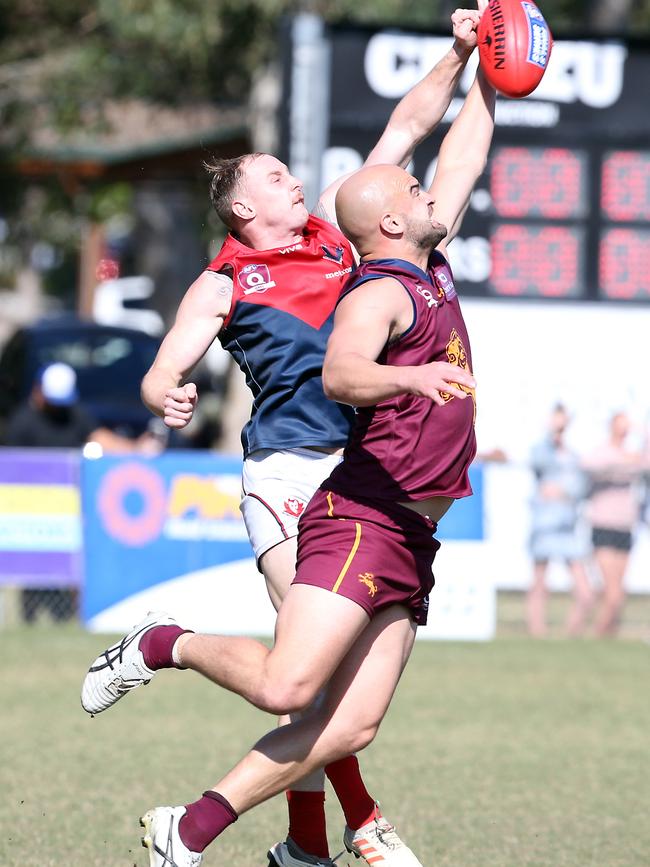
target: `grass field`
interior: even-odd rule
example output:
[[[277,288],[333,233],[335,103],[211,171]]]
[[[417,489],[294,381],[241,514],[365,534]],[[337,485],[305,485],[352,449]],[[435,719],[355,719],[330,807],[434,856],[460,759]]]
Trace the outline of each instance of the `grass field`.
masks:
[[[426,867],[641,867],[650,864],[650,645],[639,640],[535,642],[513,635],[484,645],[418,643],[379,737],[361,758],[369,787]],[[18,627],[0,632],[1,768],[0,867],[129,867],[148,864],[140,844],[137,817],[152,805],[192,801],[226,771],[274,720],[190,673],[163,672],[148,689],[139,690],[111,711],[91,721],[80,708],[78,694],[84,670],[105,641],[76,627],[40,625],[30,630]],[[286,832],[285,805],[280,797],[242,817],[205,856],[205,866],[266,867],[265,850]],[[339,852],[343,820],[332,794],[327,802],[332,852]]]

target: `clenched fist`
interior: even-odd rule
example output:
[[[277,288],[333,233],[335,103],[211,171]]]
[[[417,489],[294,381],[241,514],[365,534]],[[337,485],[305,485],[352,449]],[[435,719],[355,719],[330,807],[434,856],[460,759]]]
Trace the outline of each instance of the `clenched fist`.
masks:
[[[488,4],[486,0],[478,0],[478,10],[463,9],[461,8],[455,10],[451,17],[453,30],[453,34],[457,42],[469,51],[473,50],[477,44],[477,30],[480,19],[484,11]]]
[[[164,412],[163,419],[166,426],[173,429],[181,429],[187,426],[191,420],[198,399],[197,388],[194,383],[186,383],[185,385],[170,389],[165,393],[165,397],[163,405]]]

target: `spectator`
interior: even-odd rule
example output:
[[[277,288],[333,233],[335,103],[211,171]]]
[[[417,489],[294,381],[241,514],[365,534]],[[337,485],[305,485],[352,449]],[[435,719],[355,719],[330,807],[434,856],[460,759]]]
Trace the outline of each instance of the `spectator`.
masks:
[[[72,367],[63,363],[53,363],[41,371],[32,389],[29,402],[17,409],[8,422],[5,444],[12,447],[59,448],[80,448],[88,442],[97,443],[103,451],[118,452],[140,452],[154,454],[161,450],[160,440],[148,432],[135,440],[125,438],[97,424],[79,402],[76,373]],[[22,591],[21,600],[23,618],[27,622],[34,622],[40,608],[47,610],[55,620],[69,619],[75,614],[77,605],[76,591],[68,588],[27,588]]]
[[[588,514],[592,527],[592,537],[595,559],[603,581],[603,588],[595,626],[597,634],[603,636],[614,636],[618,629],[625,598],[624,580],[633,538],[632,534],[640,514],[640,482],[642,471],[642,455],[625,447],[631,424],[625,412],[616,412],[610,420],[608,441],[589,455],[583,462],[591,481]]]
[[[158,441],[148,432],[134,440],[116,434],[108,428],[98,425],[79,402],[76,373],[73,368],[64,363],[53,363],[41,371],[32,389],[29,402],[15,411],[8,421],[5,445],[17,447],[37,447],[78,448],[90,441],[98,443],[103,450],[111,452],[134,452],[156,453],[161,449]]]
[[[533,581],[527,596],[527,624],[529,633],[534,636],[544,636],[547,630],[546,609],[547,594],[546,577],[549,560],[559,560],[566,564],[573,579],[573,598],[566,622],[566,630],[571,635],[578,635],[584,631],[586,620],[593,603],[593,595],[584,564],[587,553],[587,544],[580,534],[578,523],[580,501],[586,494],[585,478],[576,455],[565,445],[564,436],[570,420],[567,410],[559,403],[552,411],[547,436],[532,449],[531,462],[536,478],[536,487],[532,502],[532,527],[530,547],[534,563]]]

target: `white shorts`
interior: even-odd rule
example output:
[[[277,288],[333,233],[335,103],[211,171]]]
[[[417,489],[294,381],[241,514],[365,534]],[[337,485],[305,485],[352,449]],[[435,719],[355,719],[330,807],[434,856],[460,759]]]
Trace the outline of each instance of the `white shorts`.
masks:
[[[325,453],[307,448],[294,448],[283,450],[259,450],[253,453],[244,461],[242,479],[242,498],[240,507],[252,547],[257,561],[268,550],[286,539],[297,536],[298,530],[298,521],[311,497],[342,459],[342,455]]]

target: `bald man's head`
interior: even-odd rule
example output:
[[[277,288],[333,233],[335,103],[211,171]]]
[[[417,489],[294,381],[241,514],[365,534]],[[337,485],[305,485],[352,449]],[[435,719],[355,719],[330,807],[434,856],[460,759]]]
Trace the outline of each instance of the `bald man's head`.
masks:
[[[434,248],[446,234],[446,228],[431,220],[431,198],[422,193],[416,179],[402,168],[392,165],[379,165],[362,168],[343,183],[336,196],[336,210],[338,223],[344,233],[362,256],[372,255],[377,248],[383,248],[392,242],[411,244]]]

